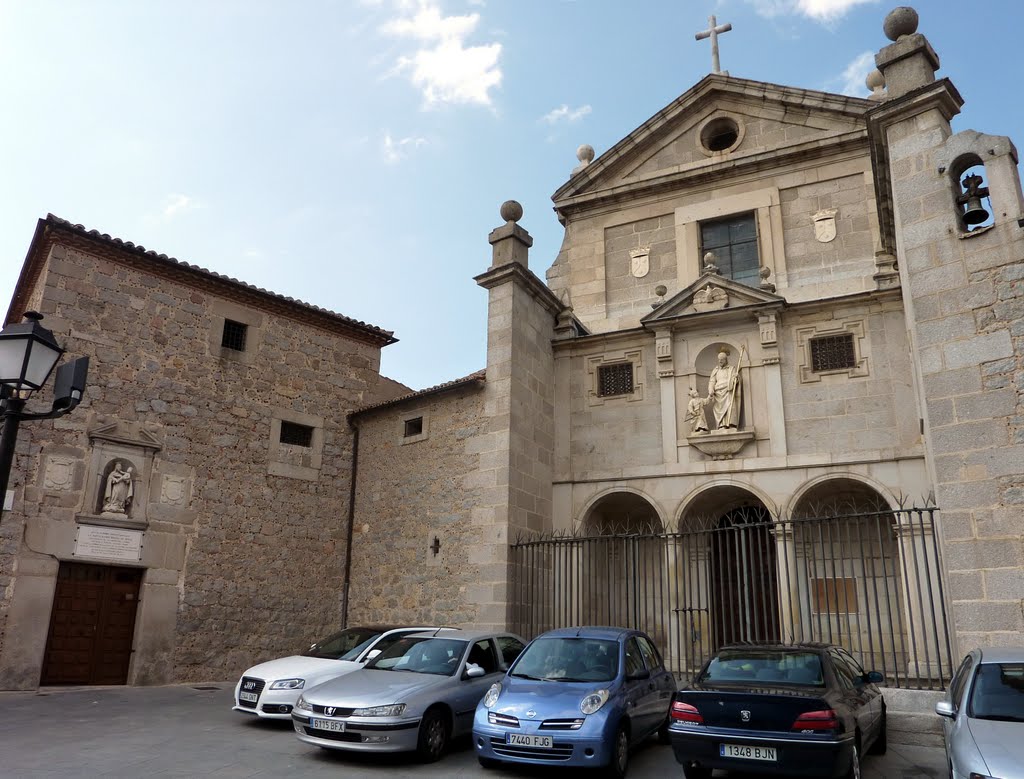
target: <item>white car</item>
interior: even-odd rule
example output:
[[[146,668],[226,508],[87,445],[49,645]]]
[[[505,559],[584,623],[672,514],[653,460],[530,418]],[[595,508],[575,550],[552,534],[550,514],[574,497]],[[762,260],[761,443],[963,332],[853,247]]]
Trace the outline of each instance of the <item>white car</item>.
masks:
[[[262,663],[245,670],[235,688],[233,710],[264,718],[288,720],[300,691],[363,668],[364,664],[404,636],[419,632],[437,630],[434,626],[378,626],[348,628],[316,642],[304,653]]]

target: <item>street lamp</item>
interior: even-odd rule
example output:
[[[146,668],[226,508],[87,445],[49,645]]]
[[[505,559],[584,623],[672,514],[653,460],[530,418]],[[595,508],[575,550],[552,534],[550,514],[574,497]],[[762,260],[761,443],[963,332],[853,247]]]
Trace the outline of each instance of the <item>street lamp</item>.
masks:
[[[52,409],[47,412],[25,412],[24,407],[31,395],[45,384],[64,351],[57,343],[52,333],[41,325],[42,315],[33,311],[24,313],[25,322],[6,326],[0,333],[0,418],[4,424],[0,436],[0,500],[5,502],[19,425],[22,419],[46,419],[58,417],[70,412],[82,399],[88,367],[88,357],[83,357],[61,366],[57,372]]]

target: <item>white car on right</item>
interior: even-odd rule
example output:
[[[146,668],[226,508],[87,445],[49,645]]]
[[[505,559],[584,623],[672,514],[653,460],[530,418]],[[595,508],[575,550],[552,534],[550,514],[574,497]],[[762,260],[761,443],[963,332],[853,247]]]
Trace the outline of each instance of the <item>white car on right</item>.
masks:
[[[297,699],[303,690],[361,669],[367,661],[375,657],[404,636],[427,631],[458,629],[432,626],[394,626],[377,625],[346,628],[314,643],[303,653],[273,660],[253,666],[244,672],[235,687],[233,710],[263,718],[288,720]]]
[[[1024,648],[986,648],[973,650],[963,660],[950,685],[945,699],[936,704],[935,711],[942,717],[947,758],[952,779],[1024,779]]]

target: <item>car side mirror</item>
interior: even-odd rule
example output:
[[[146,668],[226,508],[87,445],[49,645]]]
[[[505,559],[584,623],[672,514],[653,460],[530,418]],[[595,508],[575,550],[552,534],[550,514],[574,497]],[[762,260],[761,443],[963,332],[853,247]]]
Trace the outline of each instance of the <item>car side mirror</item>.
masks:
[[[363,661],[364,663],[374,659],[381,654],[382,650],[376,649],[372,649],[374,650],[369,651],[365,657]]]
[[[868,683],[875,684],[881,684],[885,682],[884,674],[876,671],[871,671],[866,674],[866,679]]]
[[[465,673],[465,678],[477,678],[486,675],[485,669],[479,665],[473,664],[468,664]]]
[[[956,710],[953,704],[948,701],[939,701],[935,706],[935,713],[943,717],[954,718],[956,714]]]
[[[631,681],[636,680],[642,680],[650,678],[650,673],[646,668],[641,670],[627,676],[627,680]]]

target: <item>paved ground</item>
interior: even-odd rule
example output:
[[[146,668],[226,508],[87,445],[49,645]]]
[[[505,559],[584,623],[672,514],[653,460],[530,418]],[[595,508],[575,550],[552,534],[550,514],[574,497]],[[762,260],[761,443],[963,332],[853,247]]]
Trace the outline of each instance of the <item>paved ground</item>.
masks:
[[[224,684],[138,688],[49,689],[39,693],[0,693],[0,777],[22,779],[66,779],[70,777],[161,777],[298,777],[367,778],[488,777],[498,779],[565,777],[565,770],[514,769],[487,771],[479,768],[468,738],[456,744],[452,754],[437,764],[423,766],[404,756],[364,756],[320,750],[297,741],[288,722],[262,722],[230,710],[232,684]],[[865,759],[864,776],[868,779],[937,779],[946,777],[942,748],[891,746],[886,756]],[[652,739],[634,754],[630,769],[630,779],[664,779],[683,776],[668,747],[660,746]]]

